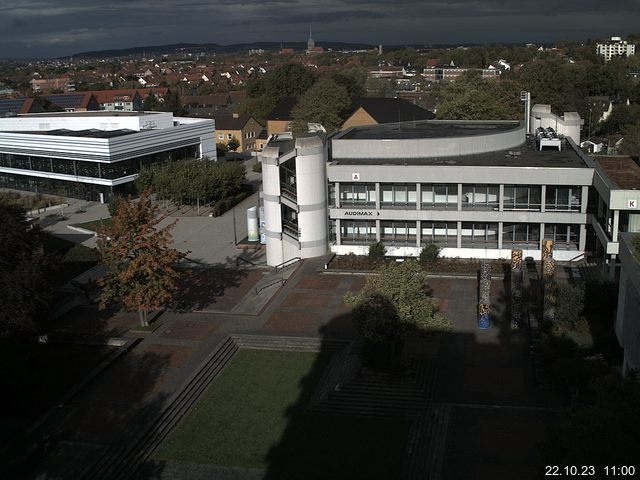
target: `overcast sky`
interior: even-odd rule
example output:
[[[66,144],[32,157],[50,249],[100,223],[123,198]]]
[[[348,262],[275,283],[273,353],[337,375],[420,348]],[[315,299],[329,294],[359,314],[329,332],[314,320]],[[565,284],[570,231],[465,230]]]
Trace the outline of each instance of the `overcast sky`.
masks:
[[[506,42],[552,42],[564,39],[582,39],[623,35],[640,30],[640,0],[394,0],[184,0],[107,0],[97,7],[95,0],[0,0],[0,57],[45,57],[64,56],[84,51],[186,42],[230,44],[257,41],[306,41],[311,23],[315,42],[337,41],[391,44],[481,43]]]

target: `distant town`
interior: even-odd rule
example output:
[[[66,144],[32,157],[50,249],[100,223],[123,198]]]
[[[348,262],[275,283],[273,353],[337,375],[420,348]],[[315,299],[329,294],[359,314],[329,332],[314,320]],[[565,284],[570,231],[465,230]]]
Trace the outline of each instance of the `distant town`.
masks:
[[[0,439],[1,479],[171,480],[182,479],[485,480],[575,476],[637,478],[640,443],[640,73],[640,33],[550,44],[514,44],[399,46],[324,42],[309,28],[308,37],[292,43],[180,44],[78,53],[61,58],[0,60]]]

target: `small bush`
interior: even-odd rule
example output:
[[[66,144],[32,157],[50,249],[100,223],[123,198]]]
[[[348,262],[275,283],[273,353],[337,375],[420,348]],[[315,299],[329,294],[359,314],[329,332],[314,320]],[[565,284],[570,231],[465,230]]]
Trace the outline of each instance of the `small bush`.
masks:
[[[232,208],[250,195],[247,191],[245,191],[237,195],[230,197],[225,198],[215,202],[212,208],[212,216],[216,217],[220,216]]]
[[[369,247],[368,256],[372,258],[383,259],[386,253],[386,248],[384,244],[380,241],[370,244]]]
[[[441,249],[437,244],[429,243],[423,247],[419,255],[419,259],[421,263],[434,263],[438,260],[440,253]]]
[[[262,163],[260,162],[258,162],[252,166],[252,170],[257,173],[261,173],[262,171]]]

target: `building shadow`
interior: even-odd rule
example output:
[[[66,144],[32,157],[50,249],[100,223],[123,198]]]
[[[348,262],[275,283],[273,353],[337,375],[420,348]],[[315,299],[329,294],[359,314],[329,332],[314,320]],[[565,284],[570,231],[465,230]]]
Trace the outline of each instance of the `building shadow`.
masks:
[[[141,346],[135,338],[114,343],[106,340],[123,332],[113,320],[115,312],[99,312],[92,307],[74,310],[51,325],[44,344],[30,339],[21,339],[19,352],[14,348],[12,362],[17,373],[8,378],[3,375],[3,393],[0,404],[2,437],[0,477],[20,479],[64,479],[99,478],[117,463],[129,444],[154,421],[165,406],[167,395],[161,386],[170,374],[171,352],[167,349]],[[83,323],[92,325],[82,331],[76,331],[73,326]]]

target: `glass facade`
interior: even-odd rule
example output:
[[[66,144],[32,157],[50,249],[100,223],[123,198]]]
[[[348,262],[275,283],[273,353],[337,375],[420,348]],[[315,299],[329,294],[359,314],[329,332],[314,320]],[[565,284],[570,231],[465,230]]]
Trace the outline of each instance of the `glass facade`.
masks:
[[[283,232],[297,239],[298,239],[299,235],[298,220],[298,216],[297,212],[285,204],[281,204],[281,214],[282,218]]]
[[[536,249],[540,247],[540,224],[522,223],[503,224],[502,244],[503,248],[525,248]]]
[[[198,154],[198,146],[190,146],[159,153],[112,163],[105,163],[49,157],[40,157],[0,153],[0,166],[10,168],[48,173],[54,173],[79,177],[110,179],[116,179],[138,173],[141,167],[176,160],[195,158]],[[105,202],[109,200],[114,193],[123,194],[135,193],[135,188],[132,182],[113,187],[97,185],[81,181],[50,179],[29,175],[13,173],[0,173],[0,187],[82,199],[89,201],[99,201],[102,192]]]
[[[489,248],[498,248],[498,223],[485,223],[463,222],[461,232],[462,247]]]
[[[457,222],[451,222],[447,223],[439,222],[427,222],[423,221],[421,224],[421,244],[424,245],[431,243],[433,243],[442,247],[457,247],[457,232],[458,234]]]
[[[355,207],[362,207],[375,208],[376,204],[376,188],[375,183],[346,183],[344,184],[340,184],[340,204],[342,208]]]
[[[499,210],[499,185],[462,185],[462,209],[481,210]]]
[[[369,244],[376,241],[376,221],[354,221],[342,220],[340,223],[340,230],[341,242],[344,244]]]
[[[51,157],[41,157],[0,153],[0,166],[10,168],[85,177],[109,179],[116,179],[139,173],[140,168],[170,161],[198,157],[198,146],[191,146],[171,150],[155,154],[142,156],[116,162],[109,163],[67,159]]]
[[[279,168],[280,180],[280,186],[282,195],[292,200],[297,201],[296,169],[295,158],[291,159],[291,160],[281,164]]]
[[[380,184],[381,194],[381,207],[384,208],[415,208],[417,199],[417,188],[416,184]]]
[[[541,186],[513,185],[504,185],[504,193],[503,206],[504,210],[516,210],[541,211]]]
[[[545,224],[544,234],[544,238],[552,240],[554,243],[554,248],[568,250],[577,250],[579,247],[579,234],[580,226],[572,224]]]
[[[421,208],[426,209],[457,209],[458,199],[458,184],[421,184]]]
[[[567,211],[573,211],[580,212],[582,201],[582,187],[576,186],[567,187],[549,186],[546,189],[545,208],[546,210]]]
[[[393,245],[399,245],[416,246],[416,236],[417,230],[415,221],[381,221],[381,241],[386,244]]]

